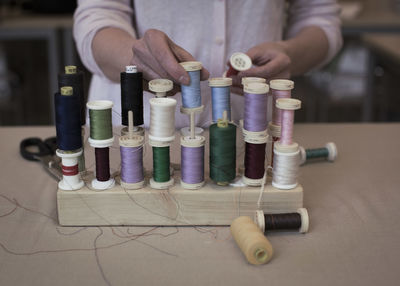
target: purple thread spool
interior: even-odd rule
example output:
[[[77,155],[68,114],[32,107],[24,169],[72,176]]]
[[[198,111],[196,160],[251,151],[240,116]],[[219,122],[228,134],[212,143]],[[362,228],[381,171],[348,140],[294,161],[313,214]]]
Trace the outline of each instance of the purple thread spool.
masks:
[[[193,140],[190,136],[181,137],[181,184],[183,188],[188,189],[197,189],[202,187],[204,183],[204,150],[205,138],[202,136],[196,136]]]
[[[268,84],[256,82],[252,82],[244,85],[245,106],[244,115],[244,124],[243,128],[248,131],[254,132],[258,132],[263,131],[267,129],[267,93],[269,89]]]
[[[121,187],[128,189],[138,189],[143,187],[144,183],[143,160],[143,144],[144,140],[143,136],[138,135],[134,135],[130,138],[129,135],[119,137],[121,160]]]

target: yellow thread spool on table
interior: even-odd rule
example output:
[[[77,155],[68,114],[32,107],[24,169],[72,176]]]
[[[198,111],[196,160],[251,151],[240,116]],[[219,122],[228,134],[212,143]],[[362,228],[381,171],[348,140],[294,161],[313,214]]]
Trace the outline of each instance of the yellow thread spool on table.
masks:
[[[246,216],[242,216],[235,219],[232,223],[230,228],[233,237],[243,253],[246,257],[249,263],[257,265],[264,264],[268,262],[272,258],[273,254],[273,249],[271,244],[251,218]]]

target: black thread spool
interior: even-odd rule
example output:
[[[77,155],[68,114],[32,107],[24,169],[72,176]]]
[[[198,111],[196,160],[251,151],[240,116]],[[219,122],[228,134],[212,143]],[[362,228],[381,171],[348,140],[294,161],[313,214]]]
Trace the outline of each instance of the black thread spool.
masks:
[[[258,225],[261,231],[265,233],[269,231],[283,230],[290,231],[297,231],[301,233],[307,233],[309,226],[309,218],[307,210],[304,208],[298,208],[297,212],[291,213],[269,214],[265,214],[260,210],[256,211],[254,218],[255,223]]]
[[[78,70],[76,66],[65,66],[65,71],[58,74],[58,86],[60,90],[64,86],[72,86],[74,94],[79,98],[79,102],[80,118],[81,126],[86,124],[86,98],[84,92],[84,75],[82,71]]]
[[[121,90],[121,107],[122,125],[127,126],[129,125],[128,115],[128,111],[132,111],[133,113],[134,126],[138,126],[144,124],[143,115],[143,76],[142,72],[137,72],[136,66],[126,66],[126,71],[120,74]]]

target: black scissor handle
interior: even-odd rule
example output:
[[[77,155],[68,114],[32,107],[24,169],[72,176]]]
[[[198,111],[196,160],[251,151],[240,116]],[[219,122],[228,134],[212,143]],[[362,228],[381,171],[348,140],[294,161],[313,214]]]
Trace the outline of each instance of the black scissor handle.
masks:
[[[39,138],[35,137],[31,137],[33,138],[27,138],[21,141],[20,146],[20,153],[24,159],[31,161],[39,161],[39,157],[40,157],[53,154],[52,153],[52,149],[51,151],[48,146]],[[38,152],[36,152],[28,151],[27,148],[31,146],[35,146],[38,148]]]

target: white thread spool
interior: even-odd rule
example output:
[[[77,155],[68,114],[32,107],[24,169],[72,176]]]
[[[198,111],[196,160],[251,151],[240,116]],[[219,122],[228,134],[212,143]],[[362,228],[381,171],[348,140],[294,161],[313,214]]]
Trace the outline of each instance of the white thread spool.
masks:
[[[154,79],[149,82],[149,90],[156,93],[156,97],[159,98],[166,97],[167,92],[172,90],[173,88],[173,83],[171,80],[165,79]]]
[[[273,176],[272,185],[279,189],[293,189],[298,185],[297,180],[299,164],[299,155],[300,151],[297,143],[285,146],[277,142],[274,145],[274,157]]]
[[[298,208],[296,212],[300,215],[301,219],[301,225],[299,229],[298,230],[299,233],[307,233],[309,228],[309,217],[308,212],[306,208]],[[265,221],[264,212],[261,210],[257,210],[254,215],[254,221],[258,226],[263,233],[265,233],[266,229],[265,228]]]
[[[63,172],[63,179],[58,183],[58,187],[63,190],[77,190],[83,187],[84,183],[81,179],[79,172],[78,165],[78,159],[83,153],[82,149],[80,149],[76,152],[72,152],[64,151],[57,149],[56,152],[57,156],[61,158],[63,167],[75,167],[76,165],[76,172],[72,172],[75,174],[70,175],[66,175],[64,171]]]
[[[177,104],[175,99],[167,98],[150,98],[150,122],[149,139],[153,141],[166,142],[172,142],[175,138],[175,109]]]

